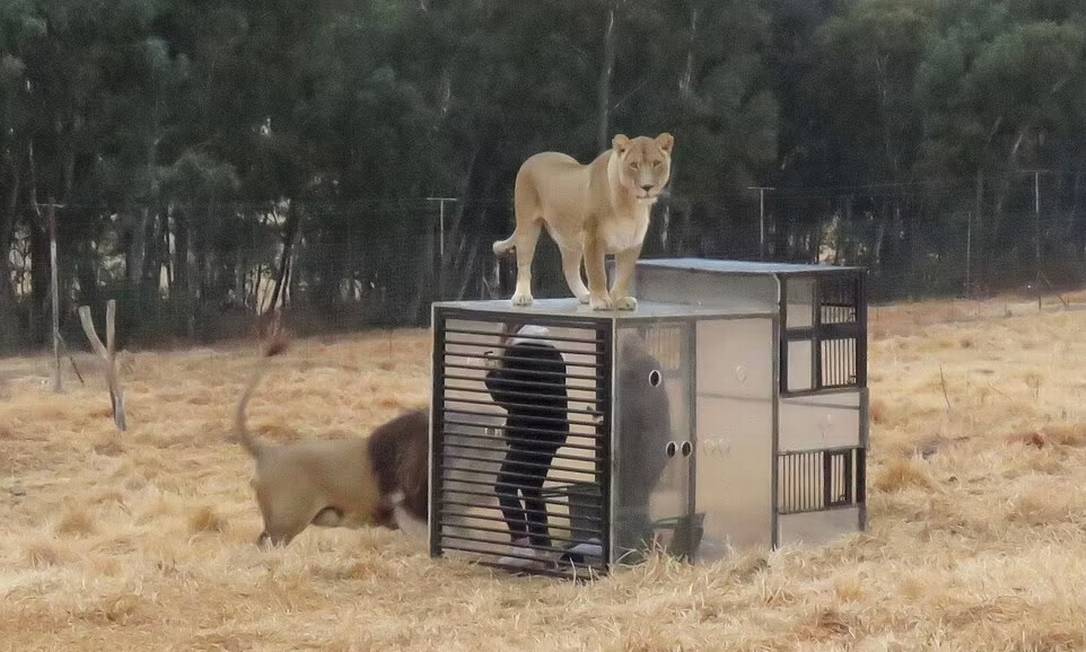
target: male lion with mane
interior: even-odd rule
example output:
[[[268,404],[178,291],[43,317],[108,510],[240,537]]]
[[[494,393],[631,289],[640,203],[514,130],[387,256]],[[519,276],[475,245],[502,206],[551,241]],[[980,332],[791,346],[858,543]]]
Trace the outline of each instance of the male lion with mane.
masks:
[[[613,138],[612,147],[585,166],[570,156],[556,152],[534,154],[521,165],[516,178],[514,196],[516,227],[511,237],[493,244],[494,253],[501,255],[515,248],[517,261],[517,281],[512,303],[518,307],[532,304],[531,268],[539,235],[544,225],[560,249],[564,276],[571,291],[581,303],[588,303],[595,310],[634,310],[638,301],[627,293],[648,227],[651,209],[669,180],[674,137],[666,131],[654,138],[640,136],[631,139],[620,133]],[[617,262],[614,286],[608,291],[604,261],[607,254],[614,254]],[[587,288],[580,275],[583,257],[588,279]]]

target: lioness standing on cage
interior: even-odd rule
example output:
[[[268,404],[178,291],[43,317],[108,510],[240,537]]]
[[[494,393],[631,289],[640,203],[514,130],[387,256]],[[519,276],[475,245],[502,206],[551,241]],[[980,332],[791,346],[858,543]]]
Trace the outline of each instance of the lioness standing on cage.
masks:
[[[588,165],[582,165],[565,153],[545,152],[531,156],[522,164],[515,181],[514,201],[516,228],[510,237],[492,246],[498,256],[516,248],[517,280],[512,302],[519,307],[532,304],[531,268],[539,235],[544,225],[560,249],[564,276],[571,291],[581,303],[587,303],[597,310],[634,310],[638,301],[627,292],[648,227],[651,209],[669,180],[674,138],[666,131],[654,138],[640,136],[631,139],[620,133],[613,138],[612,148],[604,152]],[[606,281],[605,259],[606,254],[615,254],[617,264],[614,284],[609,292]],[[580,275],[583,257],[588,279],[587,288]]]

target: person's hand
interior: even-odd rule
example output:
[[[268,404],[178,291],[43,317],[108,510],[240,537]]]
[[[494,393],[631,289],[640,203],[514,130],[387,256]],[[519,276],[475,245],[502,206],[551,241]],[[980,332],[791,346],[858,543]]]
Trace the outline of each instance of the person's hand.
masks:
[[[488,351],[484,352],[484,367],[491,370],[501,368],[501,358],[493,349]]]

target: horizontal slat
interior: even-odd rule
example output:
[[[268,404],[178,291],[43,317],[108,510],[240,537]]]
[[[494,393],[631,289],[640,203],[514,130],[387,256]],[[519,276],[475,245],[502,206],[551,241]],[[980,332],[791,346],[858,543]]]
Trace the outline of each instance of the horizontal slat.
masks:
[[[494,544],[500,544],[503,542],[450,534],[443,532],[439,535],[443,538],[447,538],[475,542]],[[568,550],[551,546],[544,546],[530,545],[531,549],[558,553],[560,554],[568,552]],[[499,556],[507,556],[504,552],[486,552],[485,554],[489,554]],[[532,557],[523,557],[526,559],[536,559]],[[508,556],[516,556],[516,554],[509,554]]]
[[[523,473],[510,471],[506,471],[501,474],[516,479],[541,480],[556,480],[574,483],[582,481],[576,478],[558,477],[543,474]],[[496,482],[493,486],[506,486],[525,489],[531,491],[537,491],[537,487],[506,482]],[[454,470],[463,471],[464,467],[450,467],[442,463],[439,468],[444,471],[450,471]],[[583,472],[579,475],[586,475]],[[492,472],[497,475],[496,471]],[[563,471],[563,474],[568,473]]]
[[[567,420],[555,417],[548,417],[532,416],[531,418],[535,421],[552,422],[589,427],[596,427],[600,424],[589,422]],[[451,407],[444,405],[441,409],[445,412],[449,412],[463,415],[489,417],[502,416],[501,413],[486,413]],[[457,399],[445,399],[445,402],[471,402]],[[582,433],[580,436],[591,436]],[[557,431],[556,434],[560,434],[563,431]],[[475,403],[486,404],[482,402]]]
[[[604,340],[593,337],[580,338],[551,335],[517,334],[516,337],[524,339],[548,341],[569,342],[589,344],[604,344]],[[477,335],[496,337],[500,337],[499,333],[477,330],[454,328],[447,328],[444,331],[445,334],[454,334]]]
[[[538,462],[525,462],[517,460],[508,463],[527,468],[534,468],[593,476],[597,473],[595,469],[582,469],[560,465],[542,463]],[[499,464],[504,464],[508,460],[496,460],[485,458],[463,455],[452,453],[446,453],[442,459],[451,459],[492,463]],[[539,454],[532,451],[520,451],[526,454]],[[455,444],[445,444],[446,447],[452,446],[455,447]]]
[[[506,424],[496,425],[485,423],[470,422],[444,418],[443,423],[449,425],[471,427],[505,431],[510,430]],[[533,427],[512,427],[516,431],[545,435],[559,435],[566,434],[565,431],[559,431]],[[567,438],[601,439],[601,435],[594,433],[586,433],[582,431],[570,431]],[[487,436],[446,430],[444,433],[468,436]],[[591,424],[592,429],[598,428],[599,424]],[[503,435],[505,439],[513,440],[506,435]],[[492,417],[497,415],[485,415]]]
[[[461,437],[475,439],[488,440],[496,442],[509,443],[538,444],[538,440],[514,437],[502,436],[498,437],[487,435],[470,434],[454,431],[445,430],[443,434],[445,438],[454,437]],[[563,448],[569,448],[596,452],[600,450],[600,447],[595,445],[588,445],[572,444],[567,442],[562,445]],[[591,458],[576,458],[585,460],[600,461],[598,457]],[[574,438],[580,436],[575,433],[571,433],[568,438]],[[491,447],[486,450],[495,450],[500,449],[497,447]],[[585,436],[585,438],[594,439],[594,436]],[[445,421],[446,426],[453,422]],[[455,424],[458,425],[477,425],[475,424]],[[566,459],[574,459],[567,456]]]
[[[495,504],[485,505],[442,498],[440,502],[441,504],[493,511],[500,511],[500,506]],[[443,509],[439,511],[442,516],[458,516],[483,520],[510,523],[504,516],[471,515],[456,511]],[[565,520],[571,520],[569,515],[547,510],[541,510],[529,508],[522,508],[521,512]],[[583,519],[598,524],[602,522],[598,517],[587,517]],[[571,531],[572,527],[557,526]]]
[[[463,484],[488,487],[493,488],[495,485],[494,481],[490,481],[463,479],[453,478],[447,477],[446,472],[459,470],[461,469],[451,469],[444,467],[439,468],[443,473],[441,477],[442,483],[451,482]],[[540,489],[535,486],[512,483],[503,483],[503,486],[520,489],[526,489],[532,491],[536,491]],[[545,492],[554,490],[554,485],[546,486],[541,490]],[[560,481],[562,479],[548,478],[550,482]],[[448,491],[458,491],[447,486],[443,488]],[[575,482],[570,482],[567,484],[580,484]],[[534,478],[538,476],[531,476]]]
[[[579,576],[581,572],[606,575],[606,569],[602,564],[602,560],[594,564],[583,563],[567,567],[567,562],[559,563],[554,569],[540,568],[524,568],[506,565],[484,560],[477,560],[476,565],[510,571],[515,571],[533,575],[539,575],[567,579],[574,579]],[[503,556],[515,557],[534,560],[537,558],[518,555],[507,555],[461,546],[443,545],[443,549],[453,551],[471,553],[498,557]],[[590,559],[600,559],[595,556]]]
[[[440,524],[444,527],[452,527],[464,530],[471,530],[499,534],[509,535],[513,533],[508,528],[504,529],[472,525],[466,525],[442,521]],[[547,537],[555,542],[566,543],[574,545],[582,543],[590,543],[591,538],[600,538],[599,531],[592,531],[587,536],[590,538],[573,538],[553,535],[548,533]],[[572,531],[571,529],[551,524],[547,524],[547,529],[556,529]],[[496,520],[494,519],[485,519],[488,520]]]
[[[444,344],[486,349],[500,349],[507,350],[522,346],[520,343],[514,344],[503,344],[499,342],[476,342],[446,339]],[[593,349],[570,349],[552,345],[548,348],[564,355],[574,355],[583,356],[596,357],[601,353]],[[530,358],[536,360],[536,358]]]
[[[537,375],[542,375],[567,379],[584,380],[597,382],[603,379],[603,374],[590,375],[536,370],[531,373]],[[442,365],[442,369],[461,369],[477,371],[486,368],[476,365],[468,365],[460,364],[444,361]],[[447,356],[456,354],[446,354]]]
[[[534,411],[539,410],[556,413],[575,414],[593,416],[602,416],[602,412],[595,410],[588,410],[572,408],[567,408],[528,404],[526,403],[507,403],[506,406],[529,409]],[[483,400],[444,396],[444,401],[477,405],[489,405],[498,406],[493,400]],[[569,402],[569,399],[551,396],[546,398],[557,401],[559,400]],[[539,417],[532,415],[523,417],[532,419],[541,418],[546,418],[550,419],[552,417]]]
[[[543,498],[536,498],[531,500],[544,502],[549,505],[569,506],[569,498],[557,500],[550,497],[565,496],[569,497],[569,493],[556,493],[554,489],[548,488],[543,488]],[[497,499],[497,493],[490,491],[473,491],[470,489],[446,489],[441,492],[452,495],[455,494],[465,494],[465,496],[480,496],[486,498],[490,498]],[[592,500],[597,504],[580,504],[581,509],[603,511],[604,507],[602,494],[581,493],[579,497]],[[488,505],[493,507],[493,504]]]
[[[594,362],[580,362],[565,360],[561,363],[555,361],[532,357],[504,355],[495,358],[504,361],[513,361],[530,363],[534,365],[543,363],[544,364],[556,366],[560,364],[567,367],[575,367],[591,369],[600,369],[603,367],[602,363]],[[459,351],[455,352],[446,350],[444,352],[445,357],[454,357],[479,360],[488,360],[492,358],[483,354],[477,354]],[[543,373],[533,369],[531,373]],[[564,372],[550,372],[560,374],[565,376]]]
[[[468,450],[505,452],[508,447],[490,447],[450,442],[447,438],[442,442],[445,447],[451,447],[460,448]],[[555,459],[593,463],[601,462],[603,459],[596,457],[585,457],[556,453],[550,456]],[[532,442],[529,440],[517,439],[519,441],[538,445],[538,442]],[[489,438],[497,442],[502,442],[506,440],[497,438]],[[561,470],[561,467],[554,466],[554,468]],[[494,461],[499,462],[504,461],[499,459]]]
[[[591,399],[583,397],[555,396],[555,394],[551,394],[536,392],[530,392],[515,390],[510,390],[502,388],[500,393],[516,398],[542,399],[554,401],[559,400],[564,400],[573,403],[604,403],[606,399],[600,398],[595,398]],[[484,386],[466,387],[450,385],[445,385],[445,392],[454,391],[491,395],[490,390]],[[448,396],[446,392],[446,400],[458,400]],[[506,383],[505,379],[497,382]]]
[[[522,385],[555,388],[564,388],[571,391],[590,392],[595,392],[595,385],[571,385],[567,383],[555,382],[549,382],[529,380],[503,379],[503,383],[515,385]],[[476,382],[483,382],[484,378],[483,373],[476,376],[471,376],[445,373],[444,377],[447,381],[452,380]],[[461,389],[451,385],[447,385],[447,389]]]

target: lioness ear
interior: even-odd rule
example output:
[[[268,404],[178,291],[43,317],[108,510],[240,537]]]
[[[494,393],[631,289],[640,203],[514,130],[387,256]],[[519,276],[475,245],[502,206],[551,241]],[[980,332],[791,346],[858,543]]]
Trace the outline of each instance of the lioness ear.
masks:
[[[623,154],[628,147],[631,140],[625,134],[618,134],[613,137],[612,144],[613,148],[620,154]]]
[[[664,132],[656,137],[655,142],[662,150],[670,155],[674,145],[674,138],[669,132]]]

